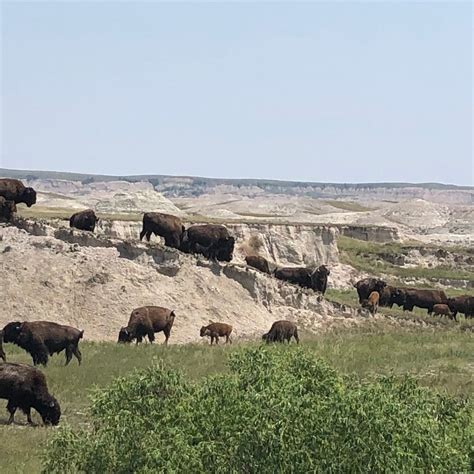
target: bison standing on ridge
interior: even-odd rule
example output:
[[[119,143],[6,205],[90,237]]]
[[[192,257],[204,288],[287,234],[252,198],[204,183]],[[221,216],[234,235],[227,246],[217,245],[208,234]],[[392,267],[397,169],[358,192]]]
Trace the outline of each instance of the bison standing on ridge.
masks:
[[[449,298],[447,303],[449,307],[453,314],[454,318],[456,318],[458,312],[464,314],[466,318],[470,318],[474,317],[474,296],[462,295],[464,296],[453,297],[455,298]]]
[[[163,331],[165,338],[165,345],[167,345],[175,317],[174,311],[162,307],[152,306],[145,306],[133,310],[129,319],[127,326],[120,329],[118,340],[119,343],[129,343],[136,339],[136,343],[139,344],[146,335],[152,344],[155,339],[155,333]]]
[[[16,410],[19,408],[26,414],[28,423],[32,424],[31,413],[31,408],[33,408],[40,414],[44,424],[57,425],[59,422],[61,414],[60,406],[57,400],[48,391],[46,379],[42,372],[35,368],[25,364],[8,363],[0,364],[0,398],[8,399],[7,409],[10,414],[8,424],[13,423]]]
[[[203,337],[209,336],[211,340],[211,346],[215,340],[217,345],[220,337],[226,337],[226,343],[232,343],[232,340],[230,338],[233,328],[231,325],[224,323],[218,323],[212,322],[206,326],[202,326],[200,330],[200,336]]]
[[[36,203],[36,192],[33,188],[29,187],[25,187],[20,180],[14,179],[5,178],[0,180],[0,196],[4,197],[7,200],[12,200],[17,204],[21,203],[25,203],[29,208]]]
[[[76,228],[80,230],[94,232],[96,224],[99,220],[95,213],[92,209],[88,209],[76,213],[71,216],[69,222],[71,228]]]
[[[368,299],[370,294],[374,291],[380,292],[378,293],[381,294],[383,289],[387,284],[382,280],[374,278],[367,278],[360,280],[354,284],[358,294],[359,299],[359,303],[362,304],[362,301]]]
[[[195,225],[188,228],[184,233],[180,248],[183,252],[190,253],[199,253],[221,261],[231,261],[233,257],[233,252],[235,243],[235,239],[230,235],[228,229],[222,225],[206,224],[204,225]]]
[[[6,199],[2,196],[0,196],[0,219],[4,220],[8,222],[12,220],[13,214],[17,212],[17,208],[15,202],[12,200],[8,200]]]
[[[307,288],[324,293],[327,287],[327,278],[330,272],[325,265],[321,265],[320,267],[314,270],[304,267],[288,267],[278,268],[275,272],[275,276],[277,279],[298,285],[304,288]]]
[[[148,242],[149,242],[152,234],[163,237],[165,241],[165,245],[174,248],[178,249],[180,248],[183,235],[185,228],[180,218],[168,214],[153,212],[144,213],[142,230],[140,233],[140,240],[142,240],[145,235]]]
[[[68,326],[46,321],[35,321],[33,322],[12,322],[7,324],[3,329],[3,341],[6,343],[13,343],[22,348],[32,356],[34,365],[42,364],[46,366],[50,355],[61,352],[65,350],[67,366],[71,360],[73,355],[77,358],[79,365],[81,364],[82,356],[78,346],[80,340],[83,336],[84,331]]]
[[[271,269],[270,265],[271,265],[269,261],[263,257],[259,256],[251,255],[245,257],[245,260],[248,266],[252,267],[262,272],[270,275],[273,274],[273,269]]]
[[[299,338],[297,328],[295,324],[289,321],[284,320],[280,320],[272,324],[270,331],[262,336],[262,340],[266,341],[266,343],[277,342],[283,343],[286,339],[289,345],[291,337],[294,337],[297,343],[299,344]]]

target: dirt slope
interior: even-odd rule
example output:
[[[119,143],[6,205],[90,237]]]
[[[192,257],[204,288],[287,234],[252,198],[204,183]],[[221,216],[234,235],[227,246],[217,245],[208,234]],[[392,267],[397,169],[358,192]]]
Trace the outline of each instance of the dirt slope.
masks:
[[[336,325],[355,325],[364,320],[351,310],[337,307],[323,300],[319,302],[315,293],[281,282],[241,265],[218,265],[156,245],[152,246],[124,240],[105,238],[67,229],[55,230],[55,236],[36,236],[15,227],[0,227],[0,267],[3,275],[2,302],[0,309],[0,326],[12,320],[50,320],[72,325],[85,329],[85,338],[91,340],[115,340],[120,327],[125,325],[133,308],[144,305],[160,305],[174,309],[177,315],[171,341],[176,344],[197,341],[200,326],[210,320],[228,322],[236,327],[236,337],[258,337],[274,321],[280,319],[292,319],[313,332]]]

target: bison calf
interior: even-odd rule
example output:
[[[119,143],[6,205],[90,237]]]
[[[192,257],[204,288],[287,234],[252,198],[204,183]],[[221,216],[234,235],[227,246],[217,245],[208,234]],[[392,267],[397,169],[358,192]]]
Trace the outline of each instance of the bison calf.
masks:
[[[129,319],[127,327],[122,327],[119,332],[118,343],[129,343],[136,339],[136,343],[139,344],[146,335],[152,344],[155,339],[155,333],[163,331],[165,338],[165,345],[167,344],[175,318],[175,313],[167,308],[152,306],[145,306],[133,310]]]
[[[454,320],[456,319],[454,315],[452,314],[448,305],[446,304],[435,304],[433,307],[433,313],[434,315],[447,316],[451,319]]]
[[[182,238],[185,228],[180,218],[169,214],[153,212],[144,213],[142,230],[140,233],[140,241],[146,236],[147,241],[149,242],[152,234],[163,237],[165,241],[165,245],[176,249],[180,248]]]
[[[261,339],[268,343],[273,342],[278,342],[282,343],[286,340],[289,344],[291,339],[293,336],[299,345],[299,338],[298,334],[297,327],[294,323],[285,320],[281,320],[273,323],[269,332],[263,335]]]
[[[232,332],[233,328],[231,325],[224,323],[216,323],[212,322],[207,326],[202,326],[200,330],[200,336],[202,337],[209,336],[211,339],[211,346],[215,340],[217,345],[218,343],[219,337],[226,337],[226,343],[232,343],[230,336]]]
[[[66,358],[66,366],[71,361],[73,354],[77,359],[80,365],[82,358],[81,352],[78,347],[79,340],[83,337],[84,332],[70,326],[62,325],[53,322],[41,321],[35,321],[33,322],[12,322],[7,324],[3,329],[3,339],[5,343],[14,343],[29,353],[32,357],[34,365],[42,364],[46,366],[48,361],[48,356],[65,350]]]
[[[375,315],[378,309],[379,302],[380,296],[378,292],[376,291],[372,291],[369,296],[368,300],[367,301],[367,307],[372,315]]]
[[[27,419],[30,424],[32,423],[31,414],[31,408],[33,408],[40,414],[44,424],[58,425],[61,414],[60,405],[54,397],[49,394],[45,377],[42,372],[35,368],[24,364],[8,363],[0,364],[0,398],[8,400],[7,409],[10,414],[9,424],[13,423],[16,410],[19,408],[27,415]]]
[[[274,271],[270,268],[270,264],[268,260],[263,257],[259,256],[251,255],[245,257],[245,260],[248,266],[252,267],[264,273],[271,275]]]

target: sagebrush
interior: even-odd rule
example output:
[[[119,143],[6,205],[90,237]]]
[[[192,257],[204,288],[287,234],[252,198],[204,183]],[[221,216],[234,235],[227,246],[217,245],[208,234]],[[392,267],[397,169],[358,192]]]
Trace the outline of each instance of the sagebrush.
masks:
[[[472,468],[469,449],[473,439],[472,408],[468,400],[439,394],[419,386],[413,378],[377,377],[364,381],[340,374],[306,348],[255,347],[237,351],[229,357],[230,372],[206,377],[191,383],[178,371],[171,370],[160,364],[115,380],[110,386],[95,393],[92,399],[90,428],[85,431],[63,426],[49,443],[44,466],[45,472],[253,472],[411,472],[415,471],[460,472]]]

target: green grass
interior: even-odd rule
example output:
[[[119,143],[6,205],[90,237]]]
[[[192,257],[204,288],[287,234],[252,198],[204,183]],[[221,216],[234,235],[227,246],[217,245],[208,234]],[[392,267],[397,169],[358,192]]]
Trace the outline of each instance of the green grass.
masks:
[[[459,331],[459,326],[446,326],[445,330],[410,330],[394,329],[380,321],[362,329],[342,330],[323,336],[303,336],[303,343],[345,373],[355,373],[360,379],[378,373],[413,374],[425,385],[443,392],[473,396],[474,390],[474,338],[471,333]],[[64,360],[62,355],[52,357],[50,364],[44,371],[47,377],[50,390],[60,401],[63,413],[62,422],[77,426],[88,425],[88,397],[94,387],[105,386],[118,376],[126,374],[136,368],[142,368],[162,359],[168,366],[182,369],[190,379],[196,380],[205,375],[220,373],[227,370],[226,361],[229,353],[237,349],[240,345],[213,347],[202,345],[190,345],[165,347],[158,345],[125,346],[112,343],[83,343],[84,364],[80,367],[73,361],[67,368],[62,365]],[[18,426],[5,426],[7,415],[4,402],[0,411],[0,444],[2,451],[0,458],[0,472],[38,472],[41,464],[41,454],[45,443],[53,428],[23,426],[25,419],[22,413],[17,413]],[[5,349],[10,361],[30,362],[30,357],[16,347],[6,344]],[[341,294],[341,298],[349,301],[349,295]],[[39,421],[38,415],[34,413],[34,420]],[[244,343],[251,346],[257,343]],[[329,296],[334,297],[330,290]]]
[[[379,275],[388,274],[400,278],[420,278],[432,280],[446,279],[474,281],[474,272],[469,269],[461,269],[449,266],[440,266],[431,268],[417,267],[404,267],[395,265],[382,259],[382,255],[387,254],[399,255],[407,252],[410,248],[419,247],[419,243],[408,243],[404,244],[396,243],[389,243],[383,244],[372,242],[368,242],[343,236],[338,238],[338,247],[340,251],[340,259],[342,263],[348,264],[361,271]],[[462,249],[464,253],[469,253],[468,249]],[[458,246],[455,251],[461,250]],[[430,246],[435,249],[438,247]]]

